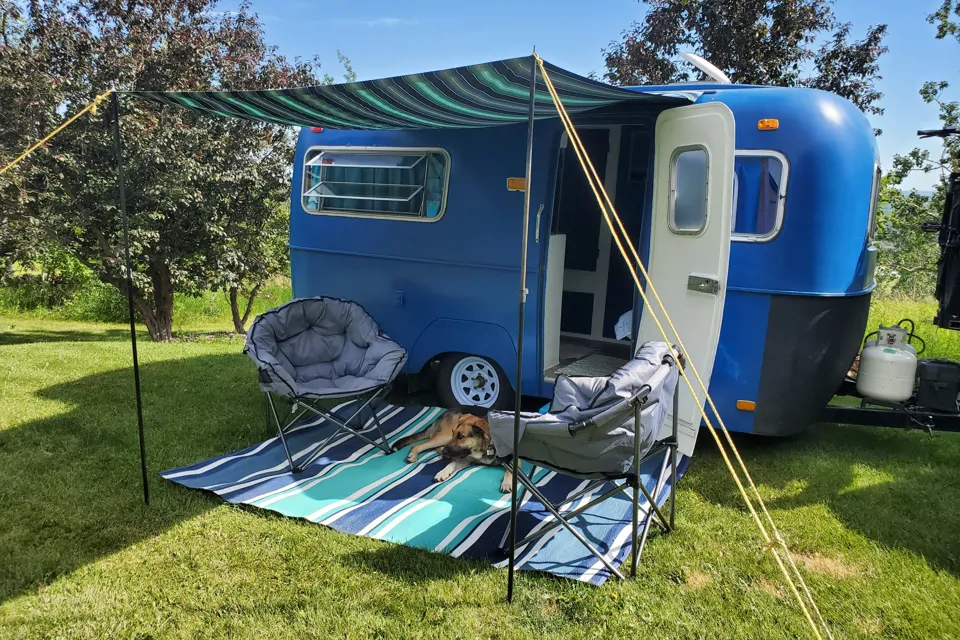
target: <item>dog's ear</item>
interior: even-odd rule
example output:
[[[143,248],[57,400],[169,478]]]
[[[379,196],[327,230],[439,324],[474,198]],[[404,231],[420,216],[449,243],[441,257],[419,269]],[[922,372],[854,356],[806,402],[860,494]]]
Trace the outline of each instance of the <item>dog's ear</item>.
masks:
[[[488,436],[488,435],[482,428],[475,424],[472,427],[472,435],[478,438],[482,439]]]

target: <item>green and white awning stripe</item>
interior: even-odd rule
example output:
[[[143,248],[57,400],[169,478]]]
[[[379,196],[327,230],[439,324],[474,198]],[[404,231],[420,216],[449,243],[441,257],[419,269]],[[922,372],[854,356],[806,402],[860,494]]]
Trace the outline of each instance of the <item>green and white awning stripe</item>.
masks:
[[[311,126],[338,129],[416,129],[484,127],[524,122],[528,116],[530,83],[534,65],[532,55],[444,70],[352,83],[256,91],[125,92],[135,97],[218,116],[296,126]],[[668,106],[684,104],[696,99],[695,95],[682,92],[648,92],[623,89],[582,77],[546,63],[555,86],[566,108],[572,114],[628,101],[641,101]],[[536,94],[537,118],[557,117],[543,79],[538,76]]]

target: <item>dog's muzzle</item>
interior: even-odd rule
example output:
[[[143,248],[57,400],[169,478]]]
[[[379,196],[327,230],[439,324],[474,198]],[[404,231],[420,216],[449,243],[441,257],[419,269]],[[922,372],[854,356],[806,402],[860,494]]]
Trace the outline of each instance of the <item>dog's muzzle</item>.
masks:
[[[453,460],[461,459],[470,455],[470,450],[462,447],[444,447],[441,451],[442,458]]]

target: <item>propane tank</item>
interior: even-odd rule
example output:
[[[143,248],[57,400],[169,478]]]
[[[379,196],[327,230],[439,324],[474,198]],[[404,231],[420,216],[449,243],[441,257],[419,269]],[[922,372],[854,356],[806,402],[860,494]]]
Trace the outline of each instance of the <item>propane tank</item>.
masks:
[[[858,393],[866,398],[893,403],[906,401],[913,396],[917,364],[916,350],[906,341],[907,330],[899,326],[886,327],[880,324],[877,338],[867,342],[860,355],[856,386]]]

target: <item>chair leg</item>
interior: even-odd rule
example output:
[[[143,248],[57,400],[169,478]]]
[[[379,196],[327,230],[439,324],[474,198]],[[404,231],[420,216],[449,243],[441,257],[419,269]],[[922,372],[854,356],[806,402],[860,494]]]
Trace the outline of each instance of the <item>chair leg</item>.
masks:
[[[383,442],[388,449],[392,451],[392,447],[389,442],[386,435],[383,430],[378,414],[378,410],[371,400],[370,407],[371,411],[373,420],[377,430]]]
[[[648,536],[651,524],[654,522],[656,515],[652,508],[648,508],[646,513],[647,517],[644,521],[641,533],[640,534],[637,555],[638,561],[642,554]],[[661,469],[653,495],[659,495],[665,479],[666,467],[666,458],[664,459],[664,465]],[[669,531],[665,523],[658,521],[658,525],[662,527],[665,531]],[[649,495],[644,487],[640,485],[642,494]]]
[[[625,491],[625,486],[614,485],[614,488],[597,497],[585,504],[565,513],[565,521],[570,521],[574,518],[587,511],[594,506],[620,493]],[[548,533],[561,525],[559,521],[555,521],[538,530],[517,543],[518,546],[525,544]],[[551,504],[552,507],[559,512],[563,505]],[[562,504],[568,504],[568,501]]]
[[[648,490],[642,482],[638,482],[637,486],[650,505],[651,514],[650,519],[655,514],[658,520],[658,524],[666,531],[672,530],[669,519],[665,517],[662,511],[658,505],[654,496]],[[665,480],[666,466],[669,460],[669,451],[664,457],[664,462],[657,477],[657,482],[654,488],[655,494],[659,495]]]
[[[675,443],[671,448],[671,477],[670,494],[669,498],[670,502],[669,521],[670,531],[674,530],[675,526],[676,493],[677,477],[677,470],[678,448]]]
[[[310,412],[327,420],[338,428],[302,463],[304,467],[313,462],[327,445],[336,435],[345,430],[369,444],[378,448],[386,454],[393,453],[381,429],[378,429],[382,438],[380,442],[368,437],[350,424],[372,400],[379,394],[375,394],[372,398],[365,403],[344,422],[330,412],[303,402],[303,406]],[[377,417],[376,421],[379,428],[379,421]]]
[[[532,483],[523,473],[518,470],[517,478],[544,507],[555,517],[562,527],[563,527],[572,535],[614,575],[623,581],[625,577],[612,565],[606,557],[589,542],[583,534],[579,531],[556,510],[553,505]]]
[[[279,436],[281,440],[290,468],[291,472],[296,473],[299,469],[294,465],[288,445],[286,441],[282,423],[280,422],[272,396],[266,392],[266,396],[270,411],[276,423]]]
[[[567,498],[563,501],[554,505],[556,508],[560,509],[569,504],[588,494],[593,493],[608,482],[607,480],[600,480],[588,486],[584,489]]]
[[[671,461],[671,478],[670,501],[670,518],[669,520],[670,530],[674,530],[674,524],[676,500],[677,470],[679,435],[678,421],[679,405],[679,375],[677,381],[674,391],[673,399],[672,430]],[[681,366],[680,375],[683,375]]]
[[[633,483],[632,502],[632,518],[631,541],[631,577],[635,579],[637,572],[639,557],[639,546],[638,542],[639,530],[639,492],[637,488],[640,482],[639,473],[631,479]]]
[[[272,430],[270,420],[271,414],[270,410],[269,397],[269,393],[265,393],[265,396],[263,404],[266,429],[267,433]]]

